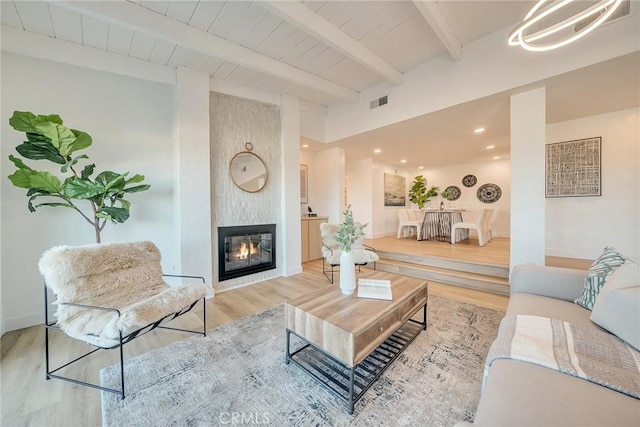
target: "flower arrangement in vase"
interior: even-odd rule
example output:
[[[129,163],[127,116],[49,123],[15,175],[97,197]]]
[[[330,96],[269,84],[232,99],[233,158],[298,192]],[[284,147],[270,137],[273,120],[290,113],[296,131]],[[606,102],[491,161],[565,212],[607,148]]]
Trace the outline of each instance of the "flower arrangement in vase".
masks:
[[[352,249],[353,244],[359,239],[364,236],[363,230],[368,224],[363,225],[355,222],[353,216],[351,209],[351,205],[348,205],[344,213],[344,221],[338,227],[334,238],[341,248],[340,265],[340,288],[343,294],[352,294],[355,289],[355,266],[353,258]]]

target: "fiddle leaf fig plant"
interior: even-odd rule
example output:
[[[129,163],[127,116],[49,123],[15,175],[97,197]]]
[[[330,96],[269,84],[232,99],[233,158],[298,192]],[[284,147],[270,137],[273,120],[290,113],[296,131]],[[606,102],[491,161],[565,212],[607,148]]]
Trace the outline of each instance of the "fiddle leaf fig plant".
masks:
[[[439,187],[433,186],[427,189],[427,182],[423,175],[417,175],[411,185],[411,188],[409,192],[409,200],[414,203],[418,205],[419,209],[423,209],[426,204],[430,198],[438,196],[439,192]]]
[[[65,207],[75,210],[94,228],[96,241],[100,243],[100,234],[108,222],[123,223],[129,218],[131,202],[124,198],[127,194],[145,191],[151,187],[145,184],[135,185],[144,181],[144,176],[137,174],[129,177],[129,172],[121,173],[106,171],[99,173],[93,178],[95,164],[85,165],[81,170],[77,171],[79,161],[89,159],[85,154],[73,155],[78,151],[88,148],[92,145],[92,137],[85,132],[65,127],[59,115],[36,115],[30,112],[15,111],[8,122],[15,130],[26,134],[26,140],[16,147],[16,151],[23,157],[30,160],[45,160],[61,165],[60,172],[67,175],[59,177],[47,171],[38,171],[25,164],[23,160],[13,155],[9,155],[9,159],[18,169],[8,177],[15,187],[27,189],[27,207],[32,213],[42,206],[55,207]],[[81,203],[85,206],[85,210],[80,209]],[[87,204],[91,210],[87,214]]]

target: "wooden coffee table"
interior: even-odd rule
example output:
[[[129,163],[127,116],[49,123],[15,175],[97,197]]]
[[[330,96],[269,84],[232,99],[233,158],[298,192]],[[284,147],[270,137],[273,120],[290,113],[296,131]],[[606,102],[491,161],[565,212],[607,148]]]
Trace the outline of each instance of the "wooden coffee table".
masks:
[[[350,415],[354,410],[354,405],[385,370],[427,325],[428,283],[423,280],[382,272],[363,273],[360,278],[391,280],[393,301],[357,298],[357,291],[352,295],[343,295],[338,286],[328,286],[285,303],[286,349],[286,364],[292,362],[314,377],[323,385],[347,402]],[[298,349],[291,351],[291,333],[299,338],[301,344]],[[422,308],[422,321],[411,319]]]

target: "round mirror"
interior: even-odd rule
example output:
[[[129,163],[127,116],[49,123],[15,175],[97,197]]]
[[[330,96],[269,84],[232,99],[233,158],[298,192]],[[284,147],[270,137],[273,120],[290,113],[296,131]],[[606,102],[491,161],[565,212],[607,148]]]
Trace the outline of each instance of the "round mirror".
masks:
[[[243,151],[238,153],[231,159],[230,166],[230,172],[234,184],[244,191],[253,193],[261,190],[266,185],[268,174],[266,166],[260,157],[249,151]],[[251,150],[250,143],[247,143],[248,150]]]

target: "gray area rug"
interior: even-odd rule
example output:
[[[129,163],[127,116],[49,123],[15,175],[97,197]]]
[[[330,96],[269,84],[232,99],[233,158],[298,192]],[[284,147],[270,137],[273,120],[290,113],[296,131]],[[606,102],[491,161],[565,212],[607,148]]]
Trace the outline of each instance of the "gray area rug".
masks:
[[[315,426],[410,425],[451,426],[460,421],[472,421],[479,399],[484,359],[505,313],[430,295],[428,309],[428,326],[393,363],[356,404],[354,415],[349,415],[345,403],[330,393],[297,366],[284,364],[285,335],[283,305],[220,326],[208,332],[208,337],[194,336],[124,362],[128,396],[124,401],[112,393],[102,393],[103,425],[108,426],[202,426],[256,424],[270,425]],[[113,387],[119,386],[117,365],[101,371],[101,384]]]

